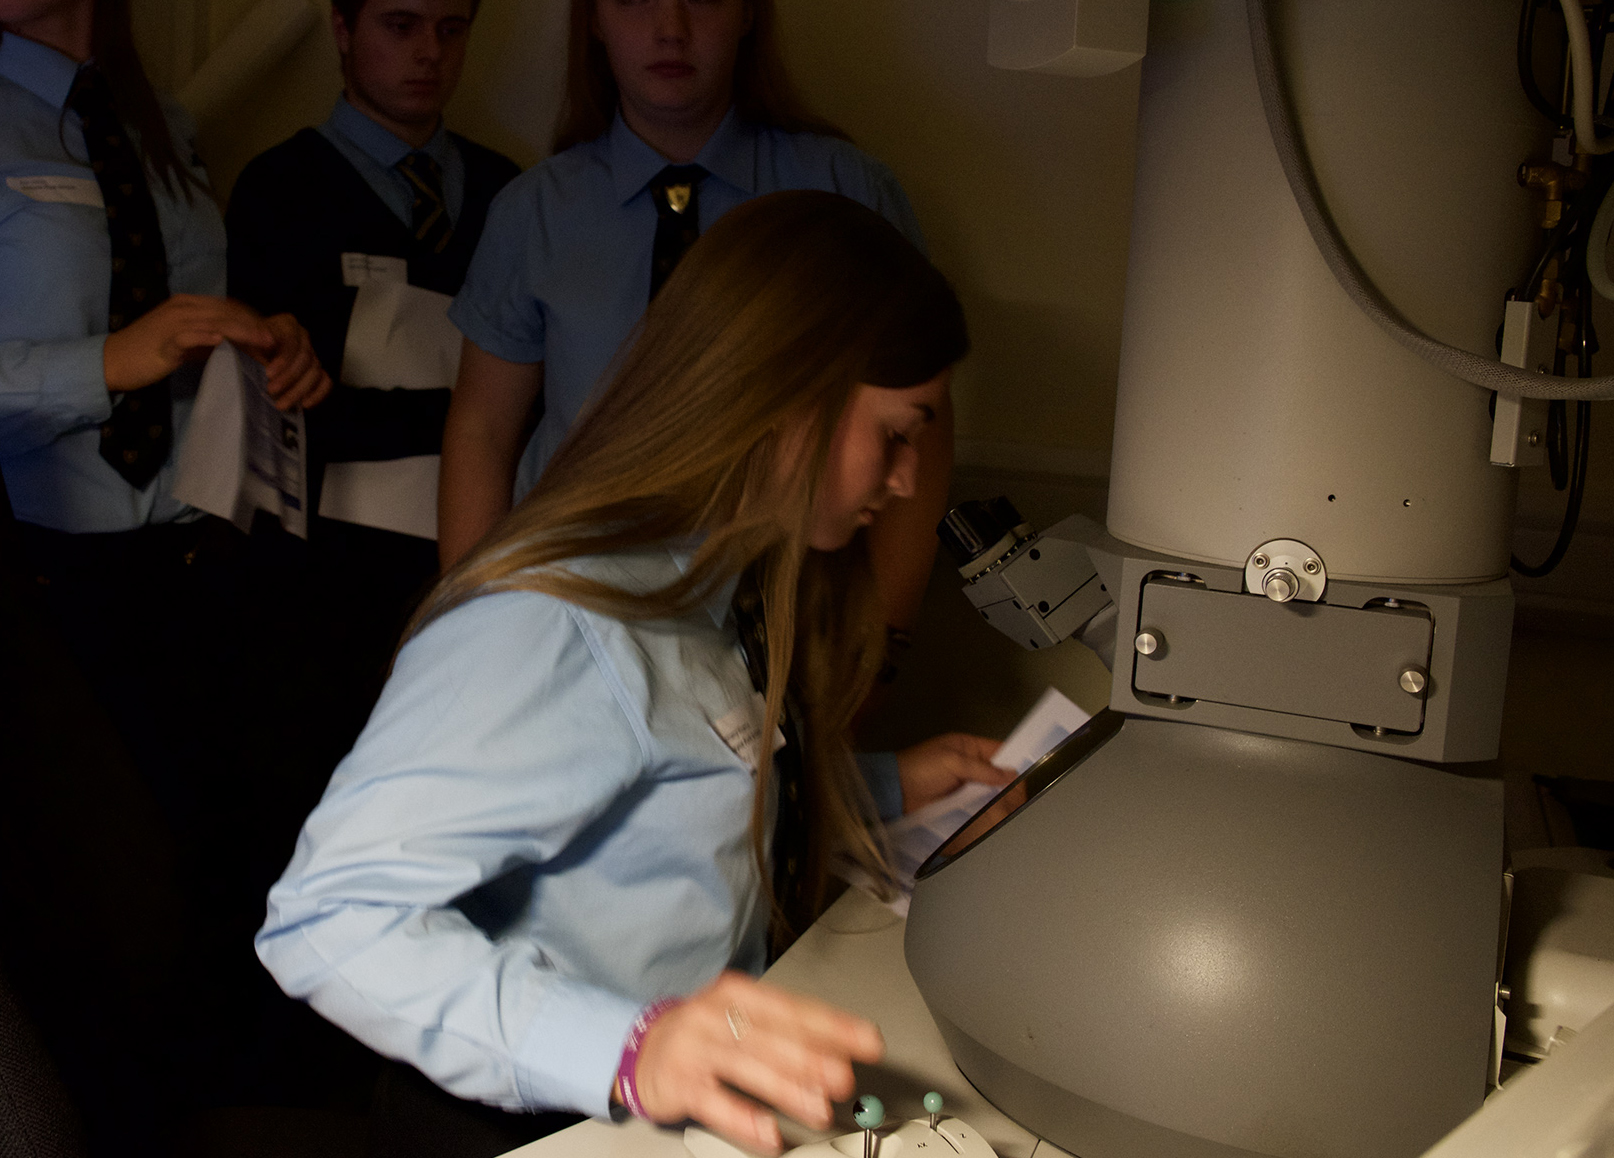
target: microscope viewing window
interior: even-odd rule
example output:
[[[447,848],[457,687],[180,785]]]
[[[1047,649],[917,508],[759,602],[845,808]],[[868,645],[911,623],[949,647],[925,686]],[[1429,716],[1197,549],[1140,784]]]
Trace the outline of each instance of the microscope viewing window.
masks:
[[[1086,724],[1028,767],[1025,772],[996,796],[928,858],[917,872],[916,879],[923,879],[955,860],[988,836],[1103,744],[1118,731],[1124,719],[1121,713],[1105,708],[1090,719]]]

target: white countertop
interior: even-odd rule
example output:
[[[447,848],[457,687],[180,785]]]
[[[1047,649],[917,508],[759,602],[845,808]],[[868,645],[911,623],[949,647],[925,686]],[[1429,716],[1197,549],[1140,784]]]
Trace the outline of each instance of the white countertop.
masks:
[[[884,1102],[889,1124],[923,1116],[922,1095],[933,1089],[943,1094],[946,1113],[973,1125],[1002,1158],[1064,1158],[1063,1152],[1033,1136],[990,1106],[958,1071],[908,971],[903,956],[904,920],[857,888],[848,890],[766,974],[768,982],[825,1000],[872,1020],[880,1027],[887,1044],[887,1057],[879,1066],[858,1067],[858,1092],[877,1095]],[[510,1152],[505,1158],[685,1158],[681,1129],[662,1129],[638,1120],[620,1125],[590,1120]],[[787,1146],[832,1136],[810,1131],[793,1122],[781,1121]],[[838,1134],[853,1131],[849,1105],[837,1106]]]

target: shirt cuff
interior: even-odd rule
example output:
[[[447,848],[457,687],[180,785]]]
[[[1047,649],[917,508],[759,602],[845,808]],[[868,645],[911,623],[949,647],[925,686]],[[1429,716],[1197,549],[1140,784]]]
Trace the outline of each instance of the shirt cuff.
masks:
[[[598,1118],[609,1118],[611,1095],[624,1046],[642,1006],[633,1000],[588,984],[554,984],[515,1055],[516,1073],[523,1101],[529,1106],[571,1108]]]
[[[105,381],[104,348],[107,335],[101,334],[73,340],[55,345],[48,372],[48,384],[44,394],[44,405],[54,411],[58,426],[64,430],[105,421],[112,413],[112,400]]]
[[[902,817],[904,804],[897,757],[895,752],[870,752],[857,754],[856,759],[875,802],[879,820],[890,821]]]

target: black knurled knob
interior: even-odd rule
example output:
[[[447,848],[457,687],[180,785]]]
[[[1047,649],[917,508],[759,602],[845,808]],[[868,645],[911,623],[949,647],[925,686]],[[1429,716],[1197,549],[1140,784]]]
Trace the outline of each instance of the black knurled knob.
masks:
[[[937,535],[961,567],[968,564],[1024,523],[1024,519],[1006,496],[998,496],[992,499],[966,501],[948,512],[937,526]]]

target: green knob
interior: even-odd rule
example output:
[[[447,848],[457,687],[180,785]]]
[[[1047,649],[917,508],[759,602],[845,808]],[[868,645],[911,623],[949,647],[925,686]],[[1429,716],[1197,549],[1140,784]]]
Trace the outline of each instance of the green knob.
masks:
[[[855,1123],[861,1128],[868,1130],[876,1129],[884,1123],[885,1112],[882,1100],[872,1095],[864,1095],[858,1098],[853,1115]]]
[[[924,1096],[923,1103],[924,1109],[929,1113],[934,1114],[938,1114],[942,1111],[943,1105],[943,1098],[937,1091],[930,1091]]]

